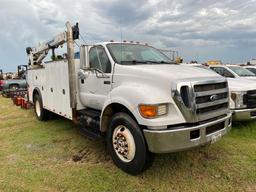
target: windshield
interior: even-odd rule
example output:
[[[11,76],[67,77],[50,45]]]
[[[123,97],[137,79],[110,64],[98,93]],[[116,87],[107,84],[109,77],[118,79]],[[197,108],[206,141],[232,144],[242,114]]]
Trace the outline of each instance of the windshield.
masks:
[[[227,67],[229,68],[239,76],[244,77],[256,76],[255,75],[255,74],[248,70],[244,68],[236,66],[231,66]]]
[[[245,68],[250,71],[256,75],[256,68]]]
[[[107,46],[113,58],[117,63],[127,65],[132,64],[136,65],[137,64],[148,64],[152,63],[157,64],[161,64],[172,63],[168,57],[158,50],[152,47],[147,46],[138,44],[115,43],[114,43],[112,44],[108,44]]]

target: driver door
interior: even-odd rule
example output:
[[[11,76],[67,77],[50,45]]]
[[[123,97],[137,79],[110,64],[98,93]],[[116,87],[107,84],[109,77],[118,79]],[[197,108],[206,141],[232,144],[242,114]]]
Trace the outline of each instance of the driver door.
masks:
[[[111,89],[112,66],[106,51],[104,47],[102,46],[92,46],[94,47],[89,47],[88,58],[86,62],[89,62],[89,69],[85,69],[83,72],[83,78],[79,79],[80,94],[81,102],[87,107],[89,107],[95,109],[101,110],[104,104],[105,100]]]

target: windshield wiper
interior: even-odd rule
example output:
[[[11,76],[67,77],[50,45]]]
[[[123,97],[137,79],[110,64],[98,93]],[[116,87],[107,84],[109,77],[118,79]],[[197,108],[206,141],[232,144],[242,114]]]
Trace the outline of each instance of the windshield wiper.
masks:
[[[160,61],[153,61],[149,60],[146,62],[151,63],[164,64],[174,64],[174,62],[172,63],[173,62],[162,61],[164,60]]]
[[[121,61],[121,64],[128,63],[135,64],[139,63],[146,64],[149,62],[145,61],[134,60],[131,60],[127,61]]]
[[[129,63],[130,64],[151,64],[149,63],[153,64],[151,63],[156,64],[175,64],[175,62],[160,61],[144,60],[146,61],[136,60],[131,60],[127,61],[121,61],[121,64]]]

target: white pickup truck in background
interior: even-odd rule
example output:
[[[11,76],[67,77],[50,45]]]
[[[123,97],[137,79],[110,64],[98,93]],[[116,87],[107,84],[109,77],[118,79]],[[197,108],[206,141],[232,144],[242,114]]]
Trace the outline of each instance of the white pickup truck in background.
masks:
[[[146,169],[152,160],[152,153],[166,153],[184,150],[214,142],[227,133],[231,127],[231,114],[229,108],[229,91],[226,79],[210,71],[204,71],[200,69],[175,65],[162,53],[153,47],[136,43],[108,42],[91,45],[81,45],[80,50],[80,59],[74,59],[74,47],[73,43],[74,37],[71,26],[67,22],[67,32],[61,34],[50,41],[35,48],[27,48],[30,65],[27,78],[29,88],[29,101],[34,103],[36,116],[40,120],[47,120],[50,113],[54,113],[79,123],[83,132],[95,136],[102,136],[106,138],[107,148],[115,164],[129,174],[137,174]],[[50,49],[54,49],[63,43],[67,43],[67,59],[61,59],[49,62],[42,61]]]
[[[237,78],[242,80],[243,79],[247,79],[256,80],[256,75],[254,73],[247,69],[238,65],[210,65],[210,69],[211,69],[218,73],[219,74],[228,78]]]
[[[228,65],[227,66],[219,65],[213,66],[215,65],[209,67],[211,69],[217,73],[227,78],[229,84],[230,94],[231,99],[230,100],[230,109],[232,110],[233,114],[233,119],[234,121],[238,121],[254,119],[256,118],[256,77],[253,73],[246,69],[240,66]]]
[[[243,77],[239,77],[238,75],[234,74],[235,72],[231,70],[228,66],[222,65],[213,65],[209,67],[209,68],[200,64],[182,64],[184,65],[198,67],[203,68],[207,70],[211,70],[221,75],[222,76],[227,78],[228,83],[229,87],[230,99],[230,110],[232,111],[233,115],[232,120],[235,121],[244,121],[254,119],[256,119],[256,81],[253,79],[251,79]],[[240,73],[245,74],[250,74],[246,69],[246,71],[239,69],[242,67],[238,66],[234,66],[235,70],[240,70]]]

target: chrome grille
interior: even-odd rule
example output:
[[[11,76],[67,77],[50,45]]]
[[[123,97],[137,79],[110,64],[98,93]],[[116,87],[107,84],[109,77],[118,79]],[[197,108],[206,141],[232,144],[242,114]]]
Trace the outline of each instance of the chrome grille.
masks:
[[[221,82],[223,83],[208,84],[199,85],[195,85],[194,88],[195,92],[211,91],[212,90],[218,89],[222,89],[227,87],[227,82]]]
[[[199,117],[198,118],[199,121],[214,117],[214,116],[221,115],[226,112],[227,112],[229,105],[229,99],[228,86],[227,82],[211,82],[213,83],[199,84],[195,84],[193,88],[194,92],[195,110],[195,115]]]
[[[218,117],[224,115],[229,112],[229,93],[227,81],[223,79],[218,78],[214,79],[205,81],[205,80],[193,82],[179,82],[177,85],[177,91],[175,95],[174,94],[174,99],[178,107],[179,107],[187,122],[198,122]]]
[[[256,108],[256,90],[251,90],[247,92],[243,97],[243,102],[247,107],[248,108]]]

